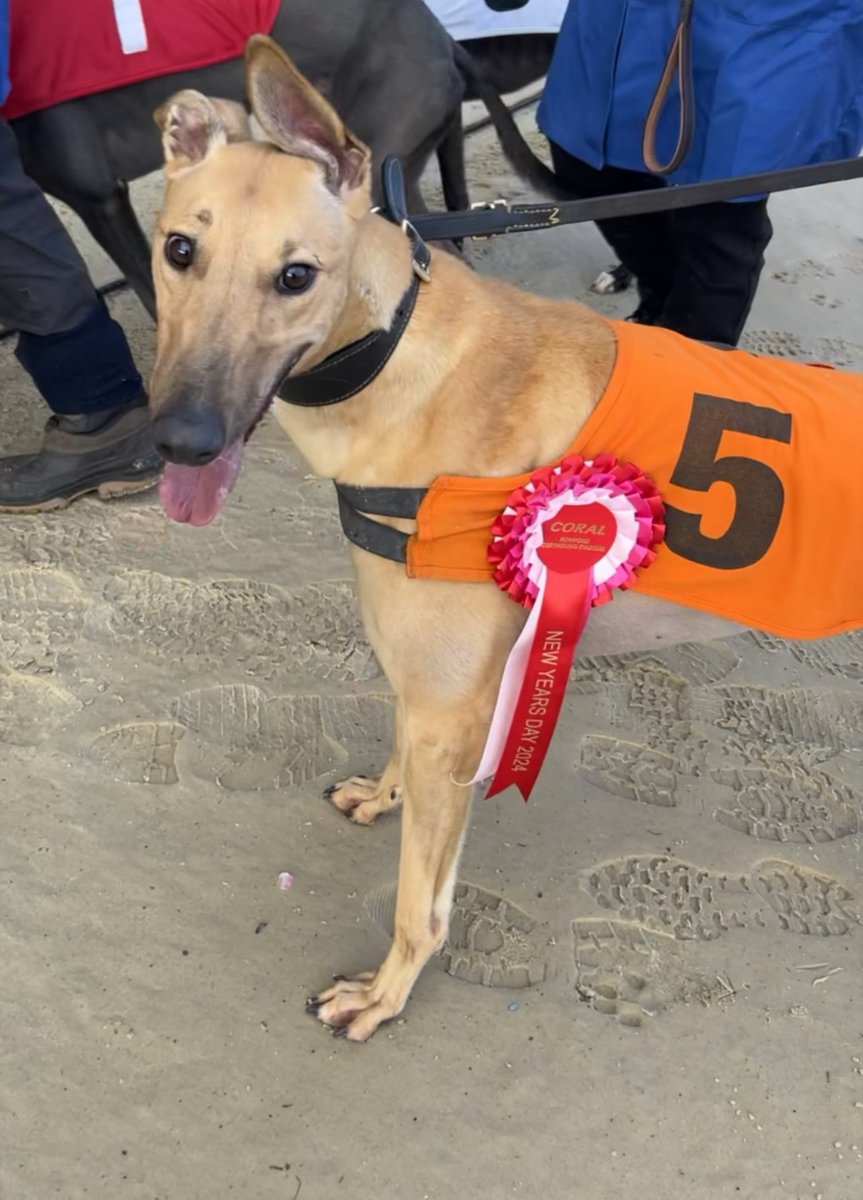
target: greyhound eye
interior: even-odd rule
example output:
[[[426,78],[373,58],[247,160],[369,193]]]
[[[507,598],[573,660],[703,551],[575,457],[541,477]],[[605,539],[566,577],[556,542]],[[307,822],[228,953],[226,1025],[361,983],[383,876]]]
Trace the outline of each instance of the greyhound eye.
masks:
[[[183,235],[173,234],[166,239],[164,250],[167,261],[174,267],[180,270],[188,268],[193,262],[195,251],[195,244],[193,240]]]
[[[316,274],[315,268],[307,264],[301,263],[294,263],[282,269],[275,280],[276,290],[283,294],[297,293],[307,290],[314,281]]]

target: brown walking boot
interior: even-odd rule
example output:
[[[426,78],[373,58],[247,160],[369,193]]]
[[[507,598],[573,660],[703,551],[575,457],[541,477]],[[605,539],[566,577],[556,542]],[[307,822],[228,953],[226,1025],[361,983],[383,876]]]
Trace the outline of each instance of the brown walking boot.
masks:
[[[0,458],[0,512],[35,512],[62,508],[83,495],[95,492],[103,499],[148,490],[159,481],[163,463],[152,442],[146,397],[134,405],[75,416],[55,415],[48,420],[41,449],[37,453]]]

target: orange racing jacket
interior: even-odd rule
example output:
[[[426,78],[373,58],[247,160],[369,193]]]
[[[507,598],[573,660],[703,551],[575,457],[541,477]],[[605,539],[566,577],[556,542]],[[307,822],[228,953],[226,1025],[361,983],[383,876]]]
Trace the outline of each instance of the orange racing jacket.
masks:
[[[791,638],[821,638],[863,625],[863,377],[819,365],[807,365],[707,346],[662,329],[614,321],[617,360],[603,398],[566,453],[590,458],[604,452],[636,464],[655,482],[666,505],[667,535],[654,563],[638,577],[640,592]],[[512,491],[530,480],[529,474],[503,478],[437,477],[417,512],[417,530],[407,544],[407,572],[413,578],[482,582],[493,577],[487,555],[492,526]]]

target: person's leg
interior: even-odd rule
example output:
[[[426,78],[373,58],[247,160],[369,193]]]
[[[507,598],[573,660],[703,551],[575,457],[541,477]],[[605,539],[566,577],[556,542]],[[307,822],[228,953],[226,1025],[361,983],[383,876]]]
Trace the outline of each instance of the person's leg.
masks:
[[[95,291],[82,258],[42,192],[23,172],[14,136],[8,125],[0,120],[0,324],[20,331],[16,355],[55,415],[49,420],[41,450],[34,454],[0,458],[0,511],[21,511],[60,506],[91,490],[106,496],[153,485],[161,467],[150,436],[146,394],[124,334]]]
[[[773,235],[765,199],[732,203],[719,202],[674,212],[673,223],[677,265],[673,284],[657,323],[692,338],[735,346],[739,340],[754,299],[764,262],[764,251]]]
[[[675,253],[668,213],[659,213],[597,221],[597,226],[622,263],[636,278],[640,302],[636,318],[650,324],[660,312],[673,283],[675,270]],[[549,143],[555,173],[577,198],[597,197],[664,187],[663,181],[654,176],[607,166],[598,170],[572,155],[553,142]]]

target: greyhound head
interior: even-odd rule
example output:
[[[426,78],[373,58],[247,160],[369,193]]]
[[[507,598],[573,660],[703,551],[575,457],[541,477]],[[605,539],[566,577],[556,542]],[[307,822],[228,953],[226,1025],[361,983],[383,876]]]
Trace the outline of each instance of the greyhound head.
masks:
[[[253,113],[268,141],[254,140],[243,108],[190,91],[180,92],[157,112],[166,158],[167,190],[154,239],[153,262],[158,314],[158,350],[151,391],[154,437],[167,463],[162,489],[163,504],[172,518],[204,525],[217,515],[237,475],[244,444],[267,409],[282,379],[321,359],[344,317],[358,228],[370,205],[370,152],[344,126],[336,113],[269,38],[255,37],[247,48],[247,87]]]

